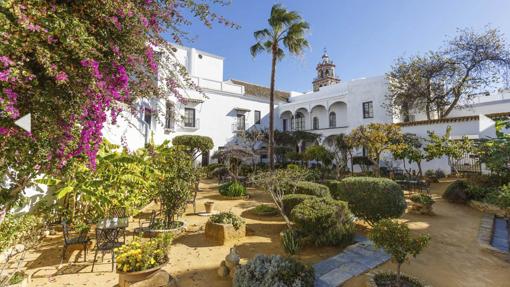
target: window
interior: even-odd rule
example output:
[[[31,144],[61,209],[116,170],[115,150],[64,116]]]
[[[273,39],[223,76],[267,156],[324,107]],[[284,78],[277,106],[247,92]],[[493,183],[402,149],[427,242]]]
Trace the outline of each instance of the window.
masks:
[[[185,108],[184,121],[184,126],[187,127],[194,127],[196,126],[195,109],[193,108]]]
[[[283,119],[282,121],[283,131],[287,131],[287,127],[288,121],[287,119]]]
[[[152,116],[152,112],[150,108],[149,107],[145,107],[143,111],[144,111],[143,116],[144,121],[150,128],[151,124]]]
[[[254,118],[254,123],[256,124],[260,124],[261,122],[261,112],[256,110],[255,109]]]
[[[313,128],[314,130],[318,130],[319,128],[319,121],[318,117],[314,117],[313,120]]]
[[[166,102],[166,106],[165,123],[165,128],[168,129],[174,129],[175,125],[175,120],[174,107],[173,103],[169,102]]]
[[[238,112],[237,116],[236,125],[236,130],[239,131],[244,131],[245,129],[245,115],[243,114],[239,114]]]
[[[300,130],[304,130],[305,128],[305,119],[303,114],[299,112],[297,114],[296,112],[295,123],[295,129],[299,131]]]
[[[334,112],[330,112],[329,117],[329,127],[331,128],[335,128],[336,126],[336,113]]]
[[[364,102],[363,105],[363,118],[373,118],[373,102],[371,101],[367,102]]]

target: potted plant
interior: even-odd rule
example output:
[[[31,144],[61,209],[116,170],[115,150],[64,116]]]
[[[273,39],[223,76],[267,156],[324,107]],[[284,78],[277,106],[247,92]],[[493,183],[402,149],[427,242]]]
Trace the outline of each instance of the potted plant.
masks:
[[[138,237],[131,242],[115,249],[116,259],[117,265],[116,270],[119,275],[119,287],[129,286],[133,283],[145,280],[158,271],[168,262],[168,256],[167,254],[168,248],[172,241],[172,234],[165,234],[155,238],[145,241]]]
[[[383,281],[377,281],[375,277],[370,280],[374,281],[369,283],[373,286],[424,286],[423,284],[415,285],[415,279],[410,280],[410,277],[401,275],[401,266],[404,262],[409,261],[410,257],[416,257],[426,246],[431,238],[427,235],[423,235],[416,237],[411,236],[409,227],[404,223],[395,222],[389,219],[383,219],[375,225],[369,235],[369,238],[374,242],[377,247],[385,249],[391,256],[393,261],[397,264],[397,272],[385,276]]]
[[[204,203],[205,207],[205,212],[209,214],[213,213],[214,207],[214,202],[212,201],[208,201]]]
[[[211,239],[222,244],[224,244],[229,241],[239,238],[244,237],[246,233],[245,221],[240,217],[229,211],[230,212],[222,212],[211,216],[205,227],[205,234],[206,238]]]
[[[418,213],[421,214],[431,214],[432,212],[432,207],[435,202],[431,196],[426,194],[415,194],[410,197],[410,199],[412,203],[410,210],[412,212]]]

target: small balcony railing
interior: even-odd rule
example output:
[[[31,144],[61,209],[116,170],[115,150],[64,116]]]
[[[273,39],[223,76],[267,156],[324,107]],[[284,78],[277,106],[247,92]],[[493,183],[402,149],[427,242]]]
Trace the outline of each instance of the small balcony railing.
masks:
[[[183,122],[182,124],[182,128],[187,129],[191,129],[195,130],[200,128],[200,121],[199,119],[195,119],[194,122]]]

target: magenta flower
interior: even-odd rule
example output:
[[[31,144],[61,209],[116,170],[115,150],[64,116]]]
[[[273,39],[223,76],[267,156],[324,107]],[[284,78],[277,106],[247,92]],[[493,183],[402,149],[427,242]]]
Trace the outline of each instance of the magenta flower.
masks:
[[[0,81],[4,82],[8,82],[9,81],[10,69],[7,69],[3,71],[0,71]]]
[[[147,28],[148,28],[149,24],[149,23],[148,19],[144,16],[140,16],[140,20],[144,27]]]
[[[60,83],[65,82],[68,80],[68,75],[63,71],[61,71],[56,75],[55,80]]]
[[[3,67],[7,67],[14,64],[15,63],[6,56],[0,56],[0,63],[1,63],[5,66]]]
[[[122,26],[118,19],[118,17],[114,16],[112,16],[111,19],[114,25],[119,31],[122,30]]]

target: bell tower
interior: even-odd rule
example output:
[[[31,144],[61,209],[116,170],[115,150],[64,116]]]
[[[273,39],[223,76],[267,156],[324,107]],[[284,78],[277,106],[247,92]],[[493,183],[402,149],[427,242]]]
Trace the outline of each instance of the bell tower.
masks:
[[[341,80],[337,77],[335,73],[335,69],[336,65],[331,61],[327,53],[325,48],[323,53],[321,62],[316,66],[317,75],[313,82],[313,90],[314,92],[318,91],[322,87],[331,85],[339,83]]]

